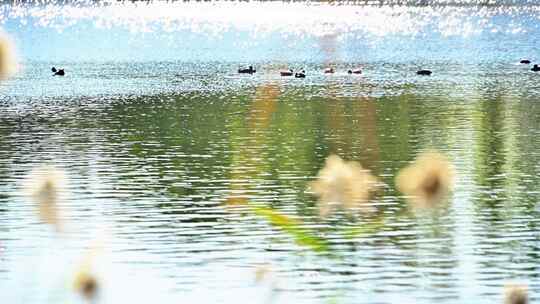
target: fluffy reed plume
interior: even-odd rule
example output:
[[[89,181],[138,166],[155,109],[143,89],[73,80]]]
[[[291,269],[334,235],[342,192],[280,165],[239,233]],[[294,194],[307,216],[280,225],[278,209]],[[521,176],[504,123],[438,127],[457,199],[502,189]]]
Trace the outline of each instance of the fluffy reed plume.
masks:
[[[65,192],[66,184],[66,178],[63,172],[53,167],[42,167],[32,171],[25,180],[25,186],[24,186],[26,195],[36,203],[38,207],[38,212],[41,220],[44,222],[54,226],[59,232],[61,227],[58,212],[58,203]]]
[[[76,293],[77,293],[91,302],[98,297],[101,287],[100,280],[98,280],[98,276],[96,270],[96,266],[100,257],[102,257],[108,237],[107,231],[105,229],[90,245],[88,250],[84,256],[79,268],[75,271],[75,275],[73,279],[73,287]]]
[[[373,206],[369,205],[369,200],[371,195],[379,186],[377,178],[372,175],[369,170],[363,168],[360,163],[352,161],[346,162],[336,155],[330,155],[326,160],[325,165],[319,172],[317,180],[310,184],[311,189],[319,198],[318,208],[321,218],[330,215],[338,206],[347,211],[351,211],[357,209],[360,211],[374,211]]]
[[[10,39],[4,34],[0,33],[0,79],[5,79],[11,76],[15,73],[17,69],[17,65],[14,47]]]
[[[528,290],[526,285],[512,284],[508,284],[505,286],[504,303],[505,304],[528,304]]]
[[[448,193],[453,185],[453,168],[451,164],[444,155],[436,152],[426,152],[419,155],[414,162],[400,171],[396,178],[396,183],[398,190],[408,197],[414,207],[432,207],[446,197]]]
[[[76,292],[83,296],[85,298],[89,300],[96,298],[98,292],[99,286],[97,280],[91,271],[90,267],[87,264],[79,269],[75,276],[73,286]]]

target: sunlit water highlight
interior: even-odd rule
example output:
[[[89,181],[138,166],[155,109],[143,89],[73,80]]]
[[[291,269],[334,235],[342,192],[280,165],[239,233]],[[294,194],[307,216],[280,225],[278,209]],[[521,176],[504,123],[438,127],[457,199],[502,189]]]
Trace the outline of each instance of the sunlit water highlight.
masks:
[[[106,234],[106,249],[97,262],[108,289],[103,297],[109,302],[231,302],[278,303],[491,303],[501,301],[504,283],[511,281],[528,283],[533,301],[538,299],[538,252],[539,116],[540,75],[517,63],[522,57],[540,61],[538,7],[513,5],[369,6],[291,3],[120,3],[105,5],[31,6],[1,7],[3,28],[16,41],[24,69],[15,77],[0,84],[0,295],[10,303],[60,303],[81,301],[72,294],[69,279],[83,253],[96,237]],[[345,214],[329,220],[319,220],[315,197],[305,191],[332,152],[345,159],[359,161],[386,185],[376,199],[377,214],[350,219]],[[395,189],[394,176],[421,151],[435,148],[446,154],[455,166],[457,179],[451,199],[437,212],[414,213]],[[66,234],[57,237],[52,228],[40,224],[34,205],[19,192],[26,174],[35,166],[52,163],[68,172],[71,194],[63,206]],[[269,224],[265,218],[223,205],[232,196],[244,198],[256,206],[270,207],[301,220],[329,244],[336,256],[329,257],[294,243],[292,236]],[[286,66],[307,71],[307,79],[283,79],[277,71]],[[342,232],[361,223],[378,223],[350,239]],[[259,72],[252,76],[235,74],[239,65],[254,64]],[[257,268],[267,267],[272,271],[263,282],[256,282]],[[66,68],[66,77],[52,77],[51,65]],[[415,73],[420,67],[434,70],[432,77],[418,77]],[[347,75],[347,68],[362,67],[363,75]],[[327,76],[321,71],[330,64],[338,73]]]

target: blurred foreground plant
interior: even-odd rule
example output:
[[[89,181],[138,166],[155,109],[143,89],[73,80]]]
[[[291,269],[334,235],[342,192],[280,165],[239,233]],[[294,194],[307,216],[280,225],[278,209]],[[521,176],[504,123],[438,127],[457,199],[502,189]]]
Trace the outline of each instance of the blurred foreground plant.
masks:
[[[24,184],[24,193],[33,201],[37,204],[39,217],[44,222],[54,226],[57,231],[61,231],[61,224],[58,207],[59,202],[63,199],[66,194],[66,189],[67,179],[65,173],[57,168],[44,166],[33,170],[26,178]]]
[[[305,222],[300,219],[292,217],[269,207],[257,206],[253,206],[246,200],[228,200],[227,203],[235,202],[231,207],[234,208],[242,206],[242,212],[248,212],[263,218],[270,224],[279,229],[289,236],[299,245],[310,249],[315,252],[331,256],[337,256],[331,245],[325,238],[319,235],[321,231],[315,228],[307,227]],[[342,235],[349,240],[360,236],[372,234],[381,230],[384,226],[384,221],[378,217],[373,220],[361,223],[347,228],[342,231]]]
[[[271,224],[276,227],[278,227],[288,234],[293,237],[297,244],[308,247],[317,252],[328,252],[330,248],[327,241],[308,230],[304,227],[304,223],[299,220],[290,217],[268,207],[258,207],[254,206],[250,208],[253,213],[266,219]]]
[[[7,35],[0,32],[0,79],[5,79],[13,75],[17,70],[17,64],[14,45],[11,40]]]
[[[414,162],[400,171],[396,178],[396,183],[398,190],[404,194],[414,208],[420,208],[433,207],[444,199],[450,191],[453,185],[454,171],[452,166],[445,156],[437,152],[424,152],[418,156]]]
[[[84,264],[77,272],[74,279],[73,284],[75,291],[81,295],[85,298],[89,300],[95,299],[99,289],[98,281],[97,280],[91,271],[90,267]]]
[[[528,290],[526,285],[516,284],[508,284],[505,286],[504,293],[504,304],[527,304],[529,303],[528,296]]]
[[[380,185],[378,179],[371,174],[369,170],[363,168],[360,163],[352,161],[346,162],[336,155],[330,155],[325,162],[325,166],[320,170],[316,181],[310,184],[311,189],[319,199],[318,204],[319,213],[321,217],[327,217],[338,208],[340,208],[348,212],[360,211],[361,212],[372,212],[376,209],[371,205],[369,201],[373,192],[377,190]]]
[[[99,256],[103,255],[105,238],[105,234],[94,240],[90,247],[84,256],[82,261],[76,270],[73,280],[73,287],[75,292],[90,302],[94,302],[98,297],[101,285],[95,270],[95,264],[98,257]]]

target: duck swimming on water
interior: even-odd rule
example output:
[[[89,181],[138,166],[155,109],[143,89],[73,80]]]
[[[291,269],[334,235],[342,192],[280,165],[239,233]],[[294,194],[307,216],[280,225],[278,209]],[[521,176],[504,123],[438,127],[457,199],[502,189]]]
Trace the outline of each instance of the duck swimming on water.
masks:
[[[537,64],[535,64],[531,70],[531,71],[535,71],[536,72],[540,71],[540,66]]]
[[[304,78],[306,77],[305,70],[301,70],[300,72],[296,73],[295,74],[295,78]]]
[[[292,76],[293,74],[293,70],[291,69],[287,70],[281,70],[280,73],[281,76]]]
[[[331,68],[326,68],[324,71],[325,74],[332,74],[336,71],[334,69],[330,67]]]
[[[418,73],[416,74],[420,75],[424,75],[428,76],[432,74],[432,71],[428,70],[420,70],[416,72]]]
[[[359,69],[356,69],[348,70],[348,74],[362,74],[362,70],[358,68]]]
[[[520,60],[520,63],[523,64],[530,64],[531,62],[531,61],[527,59],[524,59]]]
[[[238,73],[243,74],[251,74],[256,73],[256,71],[251,65],[246,69],[247,68],[242,68],[238,69]]]
[[[54,67],[52,67],[51,70],[54,73],[53,76],[64,76],[65,74],[65,73],[64,69],[57,69]]]

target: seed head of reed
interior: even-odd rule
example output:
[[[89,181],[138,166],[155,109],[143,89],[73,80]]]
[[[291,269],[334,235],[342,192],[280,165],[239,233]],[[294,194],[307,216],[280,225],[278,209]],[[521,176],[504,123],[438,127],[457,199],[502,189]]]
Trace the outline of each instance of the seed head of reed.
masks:
[[[66,193],[66,178],[64,172],[53,167],[41,167],[34,170],[26,177],[24,188],[25,193],[38,207],[38,213],[41,220],[46,223],[53,225],[58,230],[60,230],[60,224],[58,212],[58,204]]]
[[[330,155],[325,162],[325,166],[319,171],[317,179],[310,184],[310,188],[319,199],[318,204],[319,212],[321,217],[327,217],[334,211],[339,208],[349,212],[354,210],[363,211],[373,211],[374,207],[369,204],[369,200],[374,191],[378,188],[379,184],[378,180],[371,174],[369,170],[363,168],[360,163],[352,161],[345,161],[336,155]]]
[[[421,208],[434,206],[445,198],[453,186],[454,171],[452,166],[445,156],[437,152],[426,152],[419,155],[414,162],[400,171],[396,178],[396,184],[399,191],[408,197],[409,201],[413,207]]]
[[[76,273],[73,284],[75,291],[84,297],[88,299],[94,299],[97,295],[99,289],[99,285],[97,280],[95,276],[91,273],[90,269],[86,266],[84,266]]]
[[[526,285],[514,284],[508,284],[505,286],[504,293],[504,304],[528,304],[528,290]]]
[[[11,40],[7,35],[0,33],[0,80],[6,79],[14,74],[17,70],[17,62],[16,58],[14,45]]]
[[[89,247],[83,256],[78,268],[73,279],[73,289],[79,294],[90,301],[96,299],[103,286],[102,282],[99,278],[104,278],[101,273],[98,277],[96,270],[96,265],[102,261],[103,256],[109,235],[107,229],[105,229],[90,243]]]

